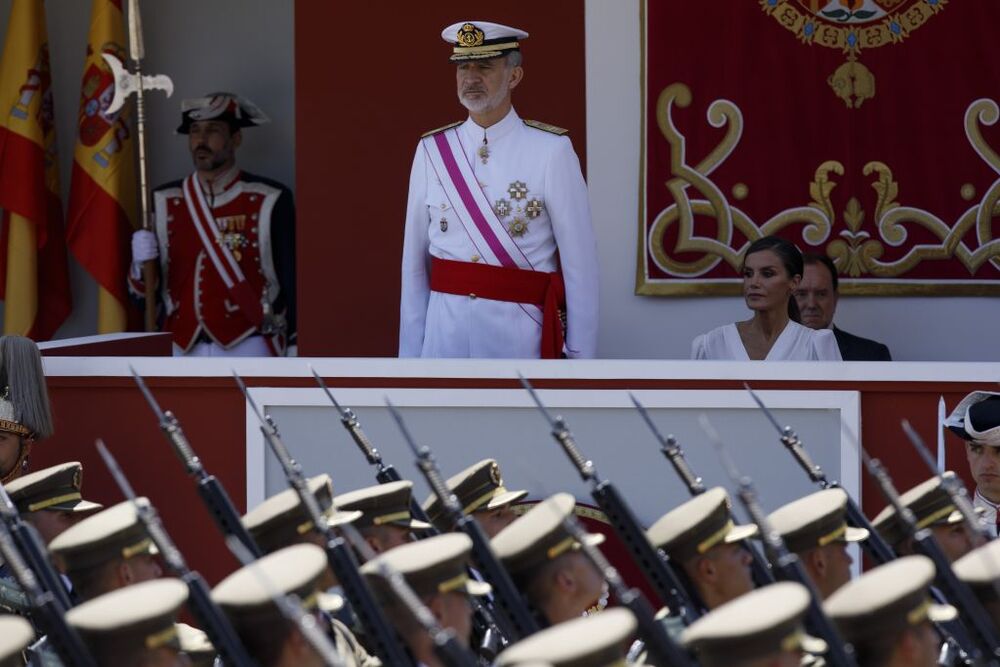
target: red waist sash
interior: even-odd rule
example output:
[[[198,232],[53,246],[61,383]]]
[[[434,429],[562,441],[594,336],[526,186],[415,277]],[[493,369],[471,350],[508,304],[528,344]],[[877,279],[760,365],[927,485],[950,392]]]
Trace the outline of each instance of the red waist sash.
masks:
[[[478,297],[499,301],[534,304],[543,310],[541,358],[561,358],[563,345],[563,328],[560,310],[565,310],[565,289],[561,273],[550,273],[495,266],[485,264],[447,260],[432,257],[430,289],[437,292]]]

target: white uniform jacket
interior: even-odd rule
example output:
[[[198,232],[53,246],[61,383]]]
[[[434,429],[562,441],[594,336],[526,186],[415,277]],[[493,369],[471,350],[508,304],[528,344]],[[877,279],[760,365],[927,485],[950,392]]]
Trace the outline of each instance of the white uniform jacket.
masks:
[[[562,271],[566,293],[567,327],[565,345],[566,356],[588,358],[596,354],[598,311],[598,266],[587,191],[578,160],[568,137],[529,126],[512,109],[502,121],[484,130],[470,118],[456,128],[464,156],[456,154],[456,160],[467,159],[487,198],[516,245],[535,271],[547,272]],[[483,262],[482,256],[453,210],[422,142],[417,148],[410,176],[403,249],[399,356],[408,357],[539,358],[542,314],[536,306],[430,291],[430,257],[466,262]],[[486,136],[488,156],[484,164],[479,152]],[[529,212],[528,203],[536,202]]]

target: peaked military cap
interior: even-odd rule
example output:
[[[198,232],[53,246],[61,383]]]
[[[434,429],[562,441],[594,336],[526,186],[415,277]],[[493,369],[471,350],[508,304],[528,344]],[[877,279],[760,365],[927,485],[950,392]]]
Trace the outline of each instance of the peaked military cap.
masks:
[[[391,525],[419,530],[430,529],[431,525],[414,518],[411,513],[412,481],[401,480],[396,482],[375,485],[339,495],[335,499],[336,506],[342,510],[358,510],[363,515],[353,523],[359,528],[364,528],[383,525]]]
[[[504,650],[497,659],[496,666],[509,667],[527,664],[547,664],[553,667],[608,667],[622,664],[627,640],[635,633],[637,625],[634,615],[627,609],[619,607],[586,617],[563,622],[534,634]]]
[[[22,617],[13,615],[0,616],[0,667],[22,667],[21,653],[34,639],[34,631],[30,623]]]
[[[983,445],[995,447],[1000,447],[1000,393],[992,392],[977,391],[971,393],[960,402],[945,421],[945,425],[957,435],[966,440],[970,440]]]
[[[30,473],[8,483],[5,488],[20,513],[29,513],[42,510],[48,510],[70,512],[90,512],[101,509],[103,505],[82,499],[81,491],[83,468],[80,462],[67,462]]]
[[[714,487],[684,503],[657,520],[646,532],[648,538],[655,547],[663,549],[671,558],[682,562],[705,553],[718,544],[738,542],[757,534],[758,530],[756,524],[736,525],[733,521],[728,493],[721,487]]]
[[[449,533],[435,536],[397,547],[364,564],[361,570],[371,583],[373,588],[384,601],[392,602],[394,598],[387,583],[382,577],[380,568],[385,565],[402,574],[406,581],[418,596],[427,597],[437,594],[459,591],[472,595],[487,595],[491,590],[490,584],[470,579],[467,568],[472,546],[471,538],[462,533]]]
[[[234,572],[220,582],[212,591],[212,598],[229,616],[238,631],[242,628],[257,628],[270,623],[280,624],[284,618],[271,597],[271,589],[285,595],[296,594],[305,609],[316,609],[318,602],[318,582],[327,565],[327,556],[323,549],[312,544],[296,544],[270,554]]]
[[[694,651],[703,667],[723,667],[761,659],[779,652],[804,650],[813,653],[823,653],[827,648],[825,642],[804,634],[803,619],[810,603],[810,592],[801,584],[793,582],[780,582],[755,590],[722,605],[697,620],[682,633],[682,641],[685,646]]]
[[[497,509],[521,500],[529,494],[526,490],[509,491],[504,486],[498,463],[493,459],[483,459],[446,480],[447,488],[457,497],[465,515],[478,511]],[[452,526],[444,526],[443,508],[436,495],[432,494],[423,502],[423,507],[431,521],[442,531],[451,530]]]
[[[956,609],[949,605],[934,604],[928,594],[935,572],[934,563],[927,557],[916,555],[902,557],[869,571],[838,589],[823,605],[825,611],[836,624],[844,640],[853,644],[863,644],[920,624],[924,621],[939,622],[953,620],[957,615]]]
[[[496,23],[481,21],[464,21],[450,25],[442,30],[441,36],[445,41],[454,45],[450,61],[456,62],[494,58],[519,49],[519,40],[527,38],[528,32]]]
[[[261,125],[269,123],[270,119],[253,103],[249,100],[236,94],[227,92],[215,92],[199,98],[186,99],[181,102],[182,121],[176,132],[180,134],[188,134],[192,123],[199,121],[214,120],[227,122],[233,130]]]
[[[563,524],[564,520],[573,513],[576,503],[572,494],[558,493],[539,503],[498,533],[491,541],[491,547],[514,577],[523,575],[569,551],[579,549],[580,545],[566,530]],[[587,536],[588,543],[594,545],[602,544],[604,535],[593,533]]]
[[[100,664],[112,664],[111,658],[137,651],[169,647],[180,650],[180,643],[175,622],[180,608],[188,598],[188,587],[178,579],[164,578],[131,585],[97,597],[67,611],[65,620],[80,633],[82,639]]]
[[[306,511],[296,490],[290,488],[272,496],[242,517],[243,524],[259,547],[267,554],[292,544],[301,536],[313,530],[314,526]],[[361,516],[360,512],[338,512],[333,505],[333,489],[331,477],[325,473],[309,479],[307,483],[327,521],[328,525],[332,527],[343,523],[356,521]]]
[[[900,497],[901,503],[912,511],[915,516],[918,528],[940,525],[949,525],[959,523],[964,520],[946,490],[942,487],[940,478],[936,476],[905,492]],[[897,545],[907,537],[903,523],[892,505],[882,509],[873,522],[873,526],[890,545]],[[955,477],[953,472],[947,470],[944,474],[950,477]]]
[[[848,496],[842,489],[836,488],[818,491],[783,506],[769,515],[768,520],[773,529],[782,537],[789,551],[797,553],[836,542],[859,542],[866,539],[870,535],[866,529],[847,526],[846,517]]]
[[[966,554],[954,562],[952,566],[957,577],[970,586],[981,602],[995,602],[1000,601],[1000,593],[997,588],[1000,584],[1000,540],[992,540]]]
[[[55,538],[49,545],[50,551],[61,558],[68,572],[87,569],[109,561],[131,558],[141,554],[154,554],[158,552],[131,501],[125,501],[93,515],[70,527]],[[149,505],[148,498],[138,498],[137,502]]]

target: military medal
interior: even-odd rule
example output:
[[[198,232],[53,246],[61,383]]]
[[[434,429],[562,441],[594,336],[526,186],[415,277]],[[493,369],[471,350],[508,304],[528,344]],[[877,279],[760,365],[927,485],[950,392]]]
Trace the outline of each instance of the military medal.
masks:
[[[483,144],[478,148],[477,153],[483,164],[487,164],[488,159],[490,155],[487,138],[484,132]]]
[[[510,206],[509,201],[504,199],[500,199],[495,202],[495,212],[498,217],[502,219],[509,215],[510,211]]]
[[[440,220],[439,224],[441,232],[446,232],[448,228],[448,222],[446,218],[442,217]]]
[[[523,237],[528,230],[528,222],[521,218],[515,217],[512,222],[508,224],[508,231],[513,238]]]
[[[527,195],[528,190],[525,182],[515,181],[508,186],[508,192],[511,198],[515,200],[523,200]]]
[[[533,198],[527,203],[526,210],[527,216],[532,219],[537,218],[543,210],[543,202],[537,198]]]

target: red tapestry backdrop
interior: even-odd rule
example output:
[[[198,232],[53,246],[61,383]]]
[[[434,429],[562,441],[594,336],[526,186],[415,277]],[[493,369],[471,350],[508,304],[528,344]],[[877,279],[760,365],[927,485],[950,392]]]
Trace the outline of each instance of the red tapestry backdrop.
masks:
[[[775,233],[796,243],[802,251],[826,253],[838,264],[844,294],[1000,294],[1000,242],[994,217],[1000,210],[1000,107],[1000,44],[993,30],[1000,22],[1000,3],[960,0],[744,0],[740,2],[672,2],[649,0],[643,7],[644,55],[644,130],[637,294],[740,294],[737,268],[748,241]]]

